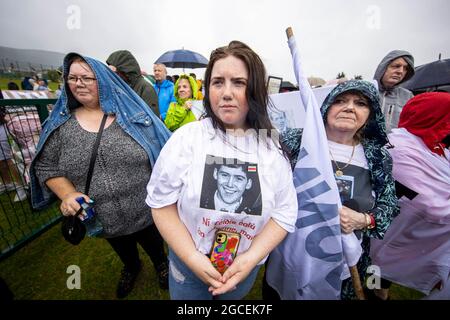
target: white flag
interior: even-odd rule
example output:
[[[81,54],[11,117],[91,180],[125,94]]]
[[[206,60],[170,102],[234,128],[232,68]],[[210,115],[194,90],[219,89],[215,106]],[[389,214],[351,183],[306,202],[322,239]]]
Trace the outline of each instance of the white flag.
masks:
[[[340,299],[341,277],[346,262],[352,266],[356,264],[361,254],[362,250],[356,237],[353,233],[348,235],[341,235],[339,213],[341,203],[335,180],[329,155],[328,144],[322,117],[316,99],[308,82],[303,73],[294,37],[291,37],[288,42],[293,57],[295,73],[299,85],[301,101],[305,109],[305,119],[299,156],[294,172],[294,183],[296,187],[299,209],[295,232],[290,234],[286,238],[271,254],[266,275],[268,283],[279,293],[282,299]]]

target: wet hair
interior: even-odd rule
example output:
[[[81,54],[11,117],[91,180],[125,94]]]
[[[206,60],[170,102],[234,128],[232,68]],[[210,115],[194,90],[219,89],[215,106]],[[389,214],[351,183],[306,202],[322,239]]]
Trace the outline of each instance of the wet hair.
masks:
[[[204,80],[204,87],[205,93],[203,101],[205,108],[205,118],[211,118],[214,129],[219,129],[224,133],[226,130],[224,124],[214,113],[211,106],[210,97],[210,86],[213,67],[217,61],[227,57],[232,56],[242,61],[246,66],[248,73],[248,78],[246,90],[246,97],[249,109],[246,119],[247,125],[258,132],[259,129],[267,129],[267,136],[262,139],[270,138],[282,151],[285,156],[289,155],[287,149],[279,142],[278,133],[275,138],[272,134],[277,131],[272,125],[268,114],[267,107],[269,103],[268,93],[265,81],[266,79],[266,71],[263,63],[259,56],[248,46],[242,42],[234,40],[230,42],[227,46],[220,47],[212,51],[205,73]],[[260,135],[257,135],[258,143]]]
[[[65,76],[67,77],[70,70],[71,65],[76,62],[79,63],[84,63],[88,65],[88,63],[80,56],[76,55],[72,55],[68,60],[68,65],[67,74]]]

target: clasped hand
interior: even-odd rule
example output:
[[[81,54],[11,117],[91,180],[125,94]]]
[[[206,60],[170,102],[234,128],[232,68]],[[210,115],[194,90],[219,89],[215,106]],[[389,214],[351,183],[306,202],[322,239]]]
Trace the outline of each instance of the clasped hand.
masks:
[[[210,286],[208,290],[213,296],[222,294],[234,290],[239,283],[247,277],[256,265],[251,261],[246,252],[236,257],[234,261],[229,268],[225,271],[223,275],[216,270],[207,256],[198,251],[195,254],[190,256],[187,264],[194,273],[205,283]]]

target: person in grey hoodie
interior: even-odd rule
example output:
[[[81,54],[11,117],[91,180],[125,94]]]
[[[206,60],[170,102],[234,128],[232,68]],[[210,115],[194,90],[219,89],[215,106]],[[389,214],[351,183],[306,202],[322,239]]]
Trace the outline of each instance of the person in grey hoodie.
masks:
[[[378,83],[379,90],[382,107],[382,111],[385,116],[387,133],[398,126],[399,116],[403,107],[409,99],[413,97],[412,92],[399,86],[402,83],[411,78],[414,74],[414,58],[409,52],[401,50],[395,50],[388,53],[382,60],[378,66],[375,73],[374,78]]]
[[[134,56],[128,50],[120,50],[112,53],[108,58],[106,62],[112,71],[116,73],[137,93],[158,117],[160,117],[158,101],[158,97],[155,90],[152,85],[145,80],[141,74],[140,66]]]

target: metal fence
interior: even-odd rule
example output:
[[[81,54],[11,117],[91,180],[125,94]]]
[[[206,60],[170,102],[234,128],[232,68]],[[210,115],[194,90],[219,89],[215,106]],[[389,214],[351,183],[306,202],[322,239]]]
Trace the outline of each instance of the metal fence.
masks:
[[[52,105],[56,102],[56,99],[11,99],[7,100],[0,100],[0,106],[3,118],[0,124],[0,261],[8,256],[58,222],[61,218],[56,205],[40,211],[33,210],[30,203],[29,184],[29,166],[34,155],[41,130],[41,124],[47,118]]]
[[[51,65],[36,63],[32,63],[25,61],[19,61],[15,59],[0,58],[0,73],[19,73],[17,72],[24,73],[42,73],[48,70],[55,70],[60,66],[56,65]]]

